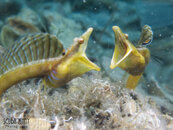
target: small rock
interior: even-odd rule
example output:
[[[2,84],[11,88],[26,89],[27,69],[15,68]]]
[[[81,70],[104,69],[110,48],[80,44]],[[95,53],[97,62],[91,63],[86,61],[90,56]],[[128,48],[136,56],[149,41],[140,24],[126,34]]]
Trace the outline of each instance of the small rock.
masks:
[[[134,115],[132,114],[136,113],[137,108],[136,107],[136,102],[134,100],[130,100],[128,101],[124,104],[123,104],[122,108],[123,106],[123,113],[127,115]]]
[[[33,25],[29,23],[25,22],[22,20],[16,17],[10,17],[9,19],[8,17],[7,23],[8,24],[4,25],[1,31],[1,39],[2,45],[6,48],[10,47],[19,37],[27,34],[39,32],[41,31],[36,27]]]

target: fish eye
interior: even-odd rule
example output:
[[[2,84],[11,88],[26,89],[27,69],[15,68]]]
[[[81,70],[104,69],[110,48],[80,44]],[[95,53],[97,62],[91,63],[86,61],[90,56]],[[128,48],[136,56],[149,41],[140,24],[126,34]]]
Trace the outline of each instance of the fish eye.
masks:
[[[64,49],[62,53],[63,56],[66,54],[65,49]]]
[[[78,43],[83,44],[84,43],[84,39],[83,38],[79,38],[78,41]]]
[[[151,44],[152,40],[152,39],[153,38],[149,39],[142,43],[142,45],[146,46],[150,44]]]
[[[126,38],[127,40],[128,38],[128,34],[124,34]]]
[[[65,55],[65,52],[63,52],[62,55]]]

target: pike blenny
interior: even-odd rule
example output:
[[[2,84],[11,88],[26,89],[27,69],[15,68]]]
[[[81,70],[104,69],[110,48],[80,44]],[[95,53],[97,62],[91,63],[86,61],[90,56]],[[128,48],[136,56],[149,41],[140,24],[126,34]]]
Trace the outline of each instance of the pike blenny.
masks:
[[[153,33],[151,29],[152,28],[147,25],[145,25],[142,30],[141,36],[137,46],[134,46],[129,40],[126,34],[124,34],[118,26],[113,26],[112,28],[114,32],[115,36],[115,40],[116,42],[114,51],[113,56],[111,62],[110,68],[113,69],[116,67],[119,67],[129,73],[129,76],[126,83],[126,88],[133,89],[135,89],[146,67],[149,62],[150,58],[150,53],[149,49],[146,48],[146,44],[147,46],[152,40]]]
[[[0,95],[6,90],[13,85],[22,81],[26,79],[37,77],[42,77],[47,85],[51,87],[59,87],[63,85],[72,79],[81,75],[93,69],[98,71],[101,69],[89,60],[86,56],[85,51],[87,46],[88,40],[93,29],[89,28],[83,35],[79,37],[74,39],[74,43],[72,45],[68,50],[67,53],[64,53],[64,48],[60,41],[54,36],[47,33],[40,33],[26,36],[19,41],[15,44],[5,53],[1,56],[0,65]]]

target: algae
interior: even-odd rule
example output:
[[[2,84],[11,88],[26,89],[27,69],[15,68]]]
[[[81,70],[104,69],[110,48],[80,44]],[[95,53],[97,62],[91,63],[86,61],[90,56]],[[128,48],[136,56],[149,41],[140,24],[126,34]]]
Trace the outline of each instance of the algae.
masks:
[[[41,88],[40,79],[34,79],[26,81],[12,87],[3,95],[0,107],[0,118],[11,117],[24,117],[30,120],[36,120],[41,122],[46,120],[47,123],[46,128],[49,126],[53,129],[95,129],[159,129],[163,129],[167,128],[170,124],[172,117],[166,116],[170,118],[165,118],[166,115],[162,114],[157,108],[156,105],[151,104],[149,98],[144,98],[138,94],[132,91],[123,88],[124,84],[123,82],[112,82],[107,79],[103,78],[101,73],[89,72],[83,76],[72,80],[66,87],[62,88],[52,89],[54,88],[47,88],[46,94]],[[31,128],[36,124],[31,123],[26,127]],[[41,128],[43,126],[36,126]],[[38,123],[38,125],[42,123]]]

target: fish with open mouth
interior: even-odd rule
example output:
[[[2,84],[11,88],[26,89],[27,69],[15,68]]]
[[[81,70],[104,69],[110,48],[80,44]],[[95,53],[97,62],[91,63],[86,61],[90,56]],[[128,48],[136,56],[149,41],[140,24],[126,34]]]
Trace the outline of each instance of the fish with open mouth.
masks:
[[[142,32],[138,43],[135,47],[128,39],[128,35],[123,33],[119,27],[117,26],[113,26],[112,28],[114,32],[115,36],[115,48],[111,62],[110,67],[112,69],[116,68],[114,67],[119,67],[129,73],[129,76],[126,83],[126,88],[133,89],[135,89],[146,67],[149,62],[150,58],[150,53],[149,49],[146,48],[147,45],[151,43],[153,37],[153,33],[150,26],[146,25],[145,25],[142,30]]]
[[[5,53],[1,56],[0,69],[0,95],[6,90],[12,86],[22,81],[30,78],[39,77],[43,77],[43,82],[48,86],[56,88],[64,85],[68,82],[74,78],[79,76],[91,70],[100,71],[100,68],[95,64],[90,61],[87,57],[85,52],[88,42],[90,36],[94,28],[89,28],[84,34],[79,37],[74,38],[72,46],[65,53],[63,46],[59,40],[53,35],[46,33],[40,33],[29,35],[24,37],[15,44]]]

